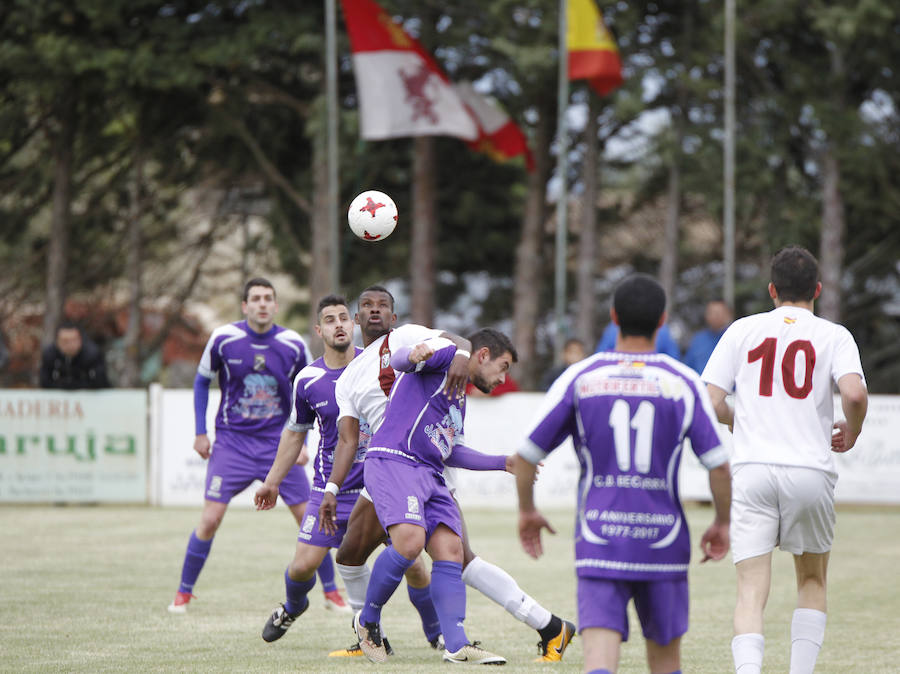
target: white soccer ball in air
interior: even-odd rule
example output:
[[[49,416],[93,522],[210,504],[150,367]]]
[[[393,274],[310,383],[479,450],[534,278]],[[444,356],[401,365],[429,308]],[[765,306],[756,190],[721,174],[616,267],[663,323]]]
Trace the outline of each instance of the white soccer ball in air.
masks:
[[[393,231],[397,223],[398,215],[397,207],[391,198],[385,193],[374,190],[367,190],[356,196],[350,204],[348,212],[348,222],[351,229],[356,236],[366,241],[377,241],[387,238]]]

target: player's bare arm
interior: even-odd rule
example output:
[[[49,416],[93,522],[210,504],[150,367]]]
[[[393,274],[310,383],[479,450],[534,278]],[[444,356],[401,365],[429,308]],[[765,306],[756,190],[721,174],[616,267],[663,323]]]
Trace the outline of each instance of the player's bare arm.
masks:
[[[344,416],[338,420],[338,440],[334,453],[332,471],[327,481],[330,484],[340,487],[350,470],[359,446],[359,418]],[[331,535],[336,534],[337,504],[336,495],[327,490],[327,484],[319,511],[319,530]]]
[[[526,553],[537,560],[542,554],[541,531],[544,527],[551,533],[556,533],[550,524],[535,507],[533,496],[533,486],[537,472],[537,466],[520,457],[515,463],[515,470],[517,489],[519,500],[519,521],[518,525],[520,541]]]
[[[850,450],[855,444],[861,430],[867,410],[868,398],[867,391],[862,379],[857,373],[843,375],[838,382],[838,387],[841,397],[842,408],[846,419],[839,421],[834,424],[835,431],[832,436],[831,443],[832,451],[842,453]]]
[[[211,444],[207,434],[200,434],[195,437],[193,448],[203,459],[209,459]]]
[[[707,388],[711,401],[719,422],[725,424],[732,430],[734,423],[734,409],[728,403],[726,399],[728,395],[726,391],[715,385],[707,383]]]
[[[307,431],[293,431],[285,428],[282,432],[277,451],[276,457],[267,475],[263,484],[255,493],[254,500],[257,510],[267,510],[275,507],[279,486],[296,462],[304,449],[304,443]]]
[[[442,332],[440,336],[454,343],[457,349],[447,373],[447,382],[444,391],[449,398],[460,398],[464,395],[469,376],[468,363],[472,348],[469,340],[449,332]]]
[[[712,494],[715,511],[714,521],[702,536],[700,546],[704,556],[701,560],[701,563],[711,560],[717,561],[723,559],[727,553],[730,543],[731,476],[729,464],[727,462],[709,471],[709,483]]]

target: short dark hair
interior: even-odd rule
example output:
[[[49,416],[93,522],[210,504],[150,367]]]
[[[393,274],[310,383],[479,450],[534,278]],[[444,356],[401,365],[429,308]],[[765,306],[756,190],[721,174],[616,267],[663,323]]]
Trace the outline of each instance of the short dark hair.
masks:
[[[492,360],[498,358],[507,352],[511,353],[513,363],[518,362],[518,354],[509,337],[500,331],[490,328],[482,328],[466,338],[471,342],[473,352],[483,347],[487,346]]]
[[[815,257],[806,249],[800,246],[789,246],[778,251],[772,259],[771,268],[771,281],[775,287],[779,300],[788,302],[809,301],[814,299],[819,278],[818,263]]]
[[[628,277],[619,284],[615,291],[613,305],[619,321],[619,328],[622,336],[634,336],[651,338],[659,326],[659,322],[665,310],[666,302],[665,292],[661,285],[649,275],[638,273]]]
[[[69,330],[74,329],[79,331],[79,333],[83,333],[81,326],[73,320],[68,318],[63,318],[58,324],[54,333],[57,334],[62,330]]]
[[[243,291],[242,300],[246,302],[249,296],[249,292],[252,287],[259,286],[268,288],[273,291],[273,297],[276,293],[274,287],[270,281],[261,277],[257,277],[249,280],[245,283]]]
[[[360,294],[360,298],[365,292],[380,292],[386,294],[390,298],[391,308],[392,312],[395,304],[395,300],[393,296],[384,286],[375,284],[376,285],[371,285],[362,290]]]
[[[343,296],[335,294],[330,294],[321,298],[317,307],[317,316],[320,321],[321,319],[321,315],[324,308],[331,306],[343,306],[348,307],[348,304],[346,300]]]

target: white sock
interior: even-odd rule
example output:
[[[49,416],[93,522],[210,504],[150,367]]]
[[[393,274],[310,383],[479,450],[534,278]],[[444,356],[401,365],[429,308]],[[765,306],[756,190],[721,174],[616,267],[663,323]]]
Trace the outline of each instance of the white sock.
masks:
[[[813,674],[818,654],[824,640],[827,617],[825,613],[814,609],[801,608],[794,610],[791,626],[791,651],[790,674]]]
[[[760,674],[764,651],[764,635],[755,633],[746,633],[735,636],[732,641],[732,650],[736,674]]]
[[[348,600],[354,611],[358,611],[362,609],[365,604],[366,591],[370,575],[370,568],[365,564],[361,566],[352,566],[335,563],[338,570],[344,583]]]
[[[506,571],[476,556],[465,568],[462,573],[462,580],[469,585],[503,607],[516,618],[537,631],[545,627],[550,623],[552,615],[548,610],[541,606],[531,597],[522,591],[514,579]]]

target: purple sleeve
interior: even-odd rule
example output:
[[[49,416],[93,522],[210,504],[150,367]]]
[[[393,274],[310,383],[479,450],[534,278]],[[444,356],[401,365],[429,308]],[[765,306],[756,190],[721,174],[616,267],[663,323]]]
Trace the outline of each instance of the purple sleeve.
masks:
[[[456,444],[451,453],[445,461],[445,465],[449,467],[461,468],[480,471],[495,470],[506,470],[506,456],[502,455],[491,455],[480,452],[464,445]]]
[[[411,372],[415,370],[416,365],[409,361],[409,355],[413,347],[406,346],[402,346],[392,352],[391,363],[391,367],[397,371],[406,372]]]
[[[211,380],[198,373],[195,377],[193,388],[193,394],[195,417],[195,435],[203,435],[207,433],[206,426],[206,414]]]
[[[456,346],[448,340],[441,338],[435,338],[434,343],[428,344],[434,348],[434,353],[425,361],[415,364],[409,362],[409,354],[413,347],[399,347],[392,352],[391,365],[395,370],[403,372],[426,372],[430,373],[446,371],[451,363],[456,352]]]

